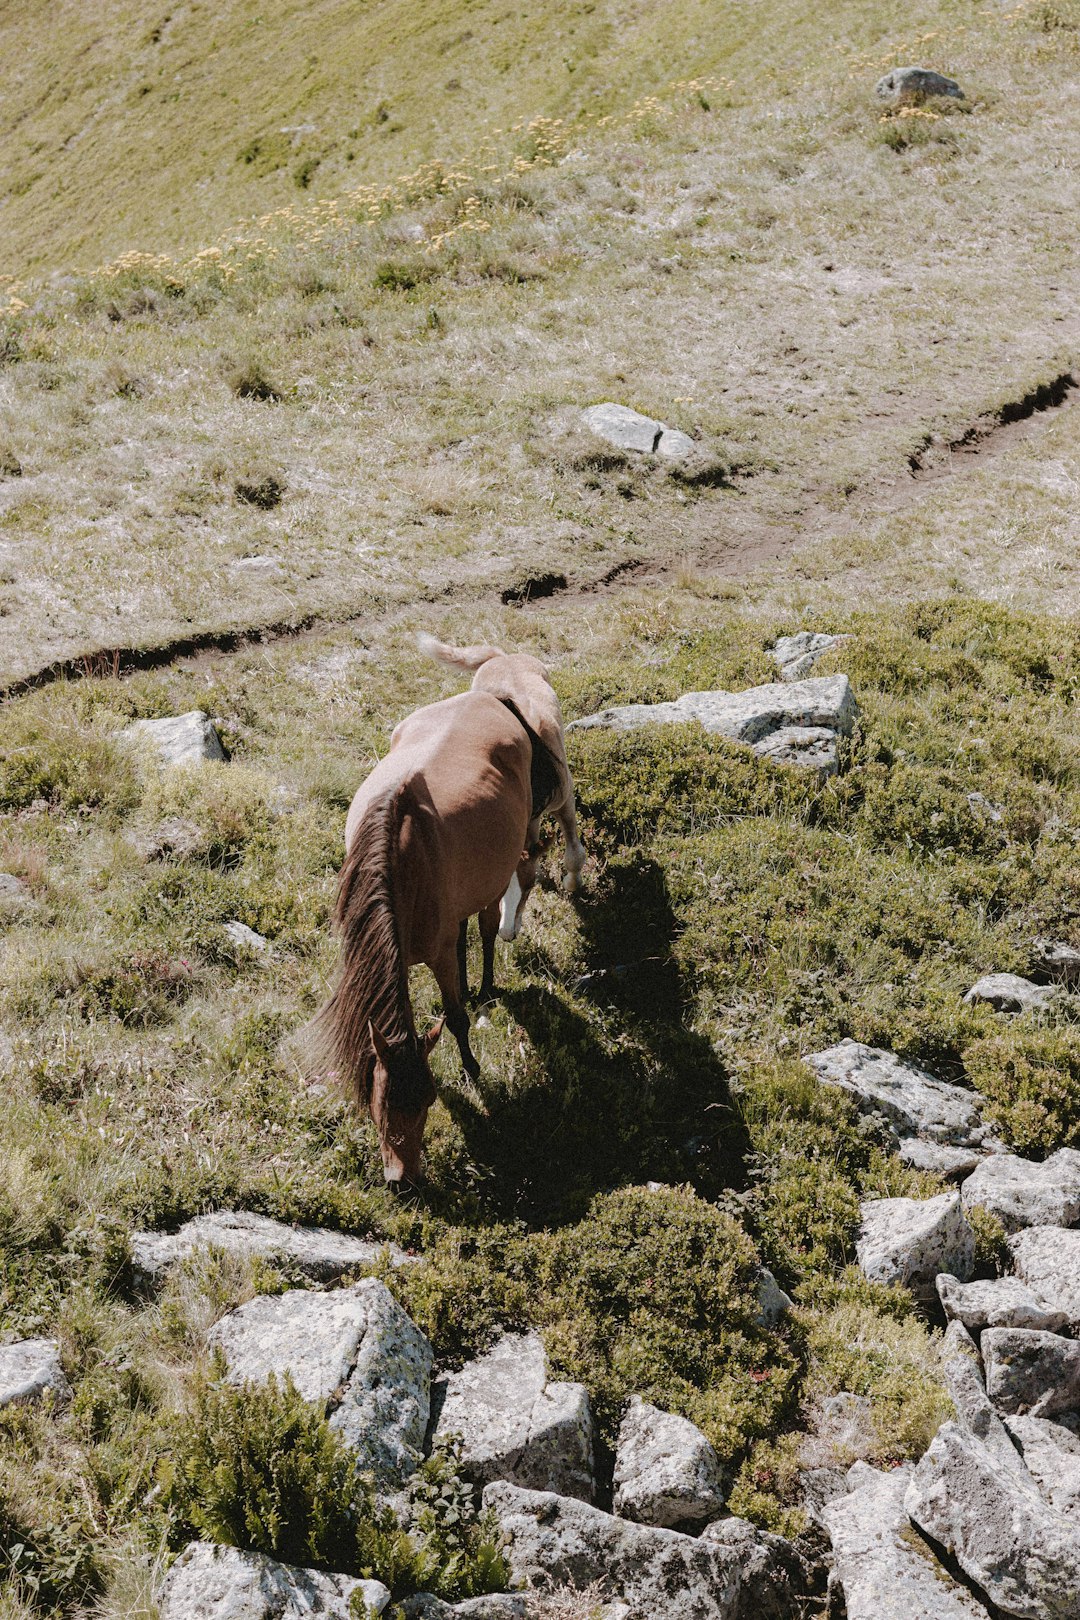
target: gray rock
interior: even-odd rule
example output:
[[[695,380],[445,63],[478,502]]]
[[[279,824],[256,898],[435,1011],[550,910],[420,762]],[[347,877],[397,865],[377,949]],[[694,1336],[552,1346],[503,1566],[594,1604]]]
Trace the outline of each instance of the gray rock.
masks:
[[[979,1351],[968,1331],[959,1320],[955,1319],[948,1324],[943,1343],[943,1371],[945,1384],[956,1409],[958,1425],[986,1446],[999,1464],[1007,1469],[1022,1468],[1022,1462],[1009,1434],[987,1395]]]
[[[906,1511],[920,1530],[947,1551],[986,1597],[1007,1615],[1030,1620],[1074,1620],[1080,1610],[1080,1535],[1075,1524],[1045,1501],[1029,1471],[1004,1468],[979,1441],[955,1424],[944,1424],[914,1472],[905,1497]]]
[[[1018,1446],[1026,1466],[1050,1504],[1080,1524],[1080,1437],[1068,1427],[1045,1418],[1029,1416],[1015,1416],[1006,1419],[1006,1427]]]
[[[945,1193],[930,1199],[893,1198],[869,1201],[861,1205],[861,1228],[856,1250],[859,1265],[870,1280],[887,1284],[901,1283],[923,1297],[933,1297],[935,1277],[944,1270],[963,1280],[970,1278],[974,1260],[974,1236],[963,1215],[958,1193]]]
[[[720,1463],[713,1446],[697,1427],[684,1418],[663,1411],[636,1396],[632,1398],[619,1430],[614,1471],[614,1513],[643,1524],[674,1529],[700,1526],[720,1516],[724,1502]]]
[[[788,1544],[740,1522],[731,1529],[722,1529],[726,1520],[712,1526],[700,1538],[634,1523],[574,1500],[498,1482],[486,1486],[483,1501],[498,1517],[515,1579],[541,1586],[574,1585],[582,1588],[602,1579],[608,1591],[626,1601],[634,1614],[671,1620],[787,1620],[795,1610],[794,1591],[801,1577],[801,1563]]]
[[[1051,1004],[1057,993],[1054,987],[1040,986],[1027,979],[1011,973],[994,973],[981,977],[962,998],[968,1004],[983,1002],[1004,1013],[1020,1013],[1032,1010],[1040,1010]]]
[[[593,1423],[586,1389],[580,1384],[548,1381],[544,1346],[538,1334],[505,1335],[490,1351],[455,1373],[438,1377],[433,1387],[434,1439],[457,1433],[463,1441],[463,1459],[470,1473],[480,1481],[510,1480],[533,1489],[545,1489],[591,1501],[595,1493]]]
[[[135,721],[120,733],[121,738],[148,744],[164,765],[192,765],[210,762],[223,762],[226,758],[215,728],[204,711],[194,710],[178,716],[154,720]]]
[[[1072,987],[1080,985],[1080,951],[1068,944],[1037,938],[1033,944],[1033,965],[1056,982]]]
[[[10,911],[20,910],[32,901],[28,885],[24,880],[12,873],[0,871],[0,906]]]
[[[0,1346],[0,1408],[15,1403],[33,1403],[51,1393],[55,1399],[64,1400],[70,1398],[71,1390],[60,1364],[58,1343],[52,1339],[36,1338]]]
[[[951,1579],[919,1540],[912,1536],[904,1502],[912,1471],[908,1466],[885,1473],[857,1461],[847,1473],[848,1494],[829,1501],[820,1511],[832,1544],[834,1571],[829,1590],[839,1583],[844,1595],[847,1620],[986,1620],[986,1612],[967,1590]]]
[[[757,755],[775,764],[818,770],[826,775],[836,774],[839,764],[836,732],[826,727],[781,726],[753,745]]]
[[[962,1284],[954,1277],[944,1273],[936,1279],[938,1295],[947,1318],[960,1320],[970,1332],[976,1333],[987,1327],[1015,1327],[1056,1333],[1068,1324],[1065,1311],[1045,1306],[1027,1285],[1014,1276]]]
[[[793,733],[806,734],[804,740],[811,751],[819,749],[823,731],[831,734],[832,745],[838,736],[849,736],[859,711],[846,676],[836,675],[790,683],[774,683],[734,693],[721,690],[690,692],[671,702],[613,707],[570,723],[569,729],[608,728],[628,731],[648,724],[670,724],[698,721],[707,732],[750,745],[757,753],[777,756],[800,746]]]
[[[931,1141],[918,1137],[907,1137],[900,1142],[897,1151],[901,1162],[914,1169],[939,1175],[946,1180],[961,1181],[977,1167],[985,1155],[977,1148],[958,1147]]]
[[[351,1620],[350,1599],[359,1590],[369,1612],[380,1616],[390,1603],[390,1591],[379,1581],[361,1581],[345,1575],[329,1574],[282,1564],[262,1554],[201,1542],[189,1543],[166,1575],[159,1597],[160,1620],[306,1620],[317,1615],[324,1620]]]
[[[792,635],[777,638],[772,650],[773,658],[779,668],[782,681],[789,682],[804,679],[820,656],[844,642],[847,637],[803,630]]]
[[[758,1272],[758,1309],[757,1318],[760,1325],[767,1327],[775,1326],[787,1312],[794,1307],[794,1302],[779,1285],[769,1269],[761,1266]]]
[[[1049,1332],[1016,1328],[989,1328],[982,1334],[981,1347],[986,1369],[986,1386],[989,1397],[1000,1412],[1011,1415],[1047,1416],[1080,1407],[1080,1343]]]
[[[401,1606],[404,1620],[528,1620],[532,1610],[529,1599],[525,1594],[510,1593],[490,1594],[450,1604],[428,1593],[419,1593],[404,1599]]]
[[[1073,1332],[1080,1331],[1080,1231],[1072,1230],[1066,1231],[1053,1226],[1027,1228],[1010,1237],[1009,1244],[1015,1272],[1048,1307],[1064,1311]]]
[[[179,817],[170,817],[146,831],[128,833],[128,840],[140,857],[147,861],[164,859],[169,856],[184,858],[194,855],[203,846],[203,835],[199,827],[192,821]]]
[[[230,920],[223,925],[223,930],[233,944],[239,948],[260,955],[273,954],[268,939],[238,920]]]
[[[339,1431],[357,1454],[360,1467],[370,1469],[383,1487],[401,1483],[419,1466],[430,1411],[431,1346],[380,1281],[370,1278],[330,1294],[294,1290],[279,1296],[259,1296],[225,1316],[211,1331],[210,1342],[224,1350],[230,1383],[263,1383],[271,1376],[291,1376],[301,1396],[326,1408],[331,1426]]]
[[[888,1051],[846,1039],[826,1050],[806,1056],[803,1060],[823,1082],[842,1088],[855,1098],[862,1110],[882,1113],[900,1137],[919,1135],[941,1143],[970,1147],[981,1144],[986,1133],[981,1118],[979,1098],[969,1090],[943,1082]]]
[[[603,403],[585,409],[581,415],[586,425],[601,438],[621,449],[676,458],[691,454],[698,448],[694,440],[687,435],[627,407],[612,403]]]
[[[288,1273],[301,1275],[319,1283],[335,1283],[348,1273],[372,1266],[385,1254],[394,1266],[414,1263],[418,1257],[410,1257],[395,1244],[356,1237],[325,1229],[297,1228],[247,1211],[219,1211],[193,1218],[175,1233],[136,1232],[131,1239],[132,1267],[142,1281],[157,1284],[172,1265],[198,1251],[215,1247],[243,1257],[258,1257]]]
[[[1080,1220],[1080,1151],[1063,1147],[1041,1163],[1010,1154],[993,1155],[984,1160],[964,1183],[961,1194],[964,1208],[982,1207],[1000,1220],[1008,1233],[1030,1226],[1072,1226]]]
[[[957,82],[932,70],[916,66],[892,69],[877,82],[875,89],[878,99],[896,105],[917,105],[929,98],[941,96],[963,99],[965,94]]]

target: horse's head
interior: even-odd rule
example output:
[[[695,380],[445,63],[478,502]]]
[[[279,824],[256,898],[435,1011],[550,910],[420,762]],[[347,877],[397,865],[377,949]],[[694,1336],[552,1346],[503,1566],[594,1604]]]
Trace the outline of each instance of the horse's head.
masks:
[[[370,1102],[370,1112],[378,1133],[387,1184],[418,1183],[422,1175],[422,1144],[428,1110],[437,1095],[427,1058],[444,1028],[440,1018],[424,1037],[412,1036],[406,1041],[390,1046],[373,1023],[369,1027],[375,1059]]]
[[[549,832],[532,843],[523,851],[514,874],[501,902],[499,936],[505,941],[513,941],[517,936],[528,899],[536,880],[541,858],[551,844],[553,835]]]

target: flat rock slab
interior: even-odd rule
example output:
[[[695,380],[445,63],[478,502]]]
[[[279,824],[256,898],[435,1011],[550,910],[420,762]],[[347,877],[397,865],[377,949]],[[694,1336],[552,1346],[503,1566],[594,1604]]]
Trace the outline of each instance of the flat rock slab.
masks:
[[[963,1281],[970,1279],[974,1261],[974,1236],[963,1215],[959,1193],[945,1193],[930,1199],[893,1198],[869,1201],[861,1205],[861,1228],[856,1250],[859,1265],[869,1280],[886,1284],[901,1283],[923,1297],[933,1297],[936,1276],[945,1270]]]
[[[985,1153],[979,1148],[959,1147],[927,1140],[920,1137],[906,1137],[900,1141],[897,1151],[901,1162],[914,1169],[939,1175],[945,1179],[959,1182],[966,1178],[983,1160]]]
[[[438,1378],[431,1389],[435,1439],[454,1434],[461,1436],[463,1461],[472,1475],[481,1481],[510,1480],[521,1485],[591,1501],[595,1495],[594,1432],[587,1392],[581,1384],[548,1382],[545,1351],[538,1334],[505,1335],[490,1351],[455,1373]]]
[[[1008,1240],[1016,1274],[1050,1307],[1065,1312],[1073,1332],[1080,1330],[1080,1230],[1065,1231],[1055,1226],[1038,1226],[1019,1231]]]
[[[940,1143],[970,1147],[981,1143],[986,1133],[982,1122],[979,1097],[966,1089],[944,1082],[889,1052],[847,1038],[829,1049],[804,1057],[804,1061],[823,1082],[841,1088],[854,1097],[864,1111],[881,1112],[892,1125],[899,1137],[922,1136]]]
[[[225,761],[226,757],[216,730],[204,711],[194,710],[175,717],[135,721],[120,733],[121,738],[149,745],[164,765],[193,765]]]
[[[765,1536],[739,1520],[732,1540],[712,1536],[725,1522],[710,1527],[702,1537],[636,1524],[575,1500],[496,1481],[484,1488],[483,1505],[494,1511],[507,1542],[507,1550],[514,1578],[541,1586],[587,1585],[603,1580],[606,1594],[627,1601],[633,1614],[671,1620],[789,1620],[796,1607],[793,1587],[798,1581],[800,1564],[791,1547],[777,1537]]]
[[[982,1280],[964,1284],[954,1277],[943,1273],[936,1280],[938,1295],[947,1318],[960,1320],[970,1332],[977,1333],[988,1327],[1013,1327],[1057,1333],[1068,1324],[1065,1311],[1045,1305],[1024,1282],[1014,1276],[991,1280]]]
[[[37,1338],[0,1346],[0,1407],[16,1403],[33,1403],[51,1393],[57,1400],[70,1399],[71,1390],[60,1363],[58,1342],[50,1339]]]
[[[418,1593],[403,1600],[401,1610],[405,1620],[528,1620],[536,1613],[527,1595],[514,1593],[490,1594],[450,1604],[428,1593]]]
[[[836,737],[849,735],[859,710],[845,674],[787,683],[773,683],[734,693],[721,690],[690,692],[671,702],[616,706],[570,723],[569,729],[606,728],[629,731],[647,725],[699,722],[707,732],[750,745],[757,752],[789,764],[799,761],[780,756],[797,753],[804,744],[813,753],[820,752],[824,733],[834,769]]]
[[[1011,1154],[997,1154],[985,1159],[964,1183],[961,1194],[965,1209],[982,1207],[999,1219],[1007,1232],[1015,1232],[1025,1227],[1038,1226],[1070,1227],[1080,1221],[1080,1150],[1062,1148],[1040,1163]]]
[[[699,447],[691,437],[633,409],[614,403],[606,402],[584,409],[582,419],[591,430],[606,441],[621,449],[679,459],[692,453]]]
[[[904,1467],[887,1473],[857,1461],[847,1474],[848,1494],[827,1502],[820,1511],[832,1544],[834,1576],[844,1593],[847,1620],[986,1620],[986,1610],[970,1593],[947,1575],[928,1548],[912,1535],[904,1501],[912,1470]]]
[[[827,652],[846,641],[847,637],[824,633],[803,630],[777,639],[772,650],[773,658],[779,668],[782,681],[791,682],[806,678],[817,659]]]
[[[988,1328],[982,1335],[981,1348],[985,1364],[987,1393],[999,1412],[1014,1415],[1048,1416],[1080,1407],[1080,1343],[1049,1332],[1016,1328]]]
[[[269,1377],[290,1375],[302,1397],[325,1406],[331,1426],[339,1431],[356,1453],[360,1467],[372,1470],[381,1486],[400,1484],[419,1466],[429,1417],[432,1350],[427,1341],[381,1282],[370,1278],[330,1294],[296,1290],[277,1296],[259,1296],[225,1316],[212,1330],[209,1339],[225,1353],[230,1383],[264,1383]]]
[[[1073,1430],[1049,1419],[1030,1416],[1015,1416],[1006,1419],[1006,1427],[1019,1449],[1025,1464],[1050,1504],[1070,1517],[1080,1526],[1080,1439]]]
[[[373,1265],[386,1253],[396,1267],[415,1260],[396,1245],[324,1229],[297,1228],[248,1211],[219,1211],[196,1217],[172,1234],[137,1231],[131,1238],[132,1265],[136,1275],[148,1283],[158,1283],[170,1267],[200,1250],[216,1248],[245,1257],[258,1257],[275,1266],[322,1283],[335,1283],[347,1274]]]
[[[1026,1469],[1006,1469],[979,1441],[956,1425],[944,1423],[913,1475],[904,1500],[912,1522],[956,1559],[966,1575],[1004,1614],[1031,1620],[1074,1620],[1080,1612],[1080,1536],[1076,1524],[1049,1504]]]
[[[1058,993],[1054,986],[1041,986],[1023,977],[1009,973],[994,973],[981,977],[963,997],[965,1003],[972,1004],[980,1002],[988,1004],[997,1011],[1012,1014],[1043,1009],[1052,1003]]]
[[[638,1397],[632,1398],[619,1430],[614,1471],[614,1513],[643,1524],[674,1529],[698,1527],[721,1515],[724,1503],[720,1463],[715,1450],[704,1434],[685,1418],[661,1410]]]
[[[306,1620],[317,1615],[322,1620],[355,1620],[355,1612],[350,1606],[354,1594],[358,1593],[370,1612],[380,1616],[390,1603],[390,1592],[380,1581],[361,1581],[345,1575],[325,1573],[283,1564],[261,1554],[197,1541],[185,1547],[165,1578],[159,1597],[160,1620]]]
[[[965,94],[957,82],[935,71],[917,66],[907,66],[891,70],[876,83],[875,92],[879,100],[896,105],[917,105],[930,98],[940,96],[963,99]]]

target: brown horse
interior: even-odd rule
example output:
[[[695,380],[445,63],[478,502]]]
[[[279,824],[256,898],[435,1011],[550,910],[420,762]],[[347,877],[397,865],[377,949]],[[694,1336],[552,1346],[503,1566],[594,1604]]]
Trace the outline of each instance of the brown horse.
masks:
[[[533,806],[534,782],[542,793],[556,772],[541,742],[512,706],[484,692],[469,692],[415,711],[394,730],[389,752],[356,792],[346,822],[346,858],[341,871],[335,917],[343,941],[339,981],[314,1028],[322,1060],[352,1089],[357,1103],[368,1108],[378,1131],[387,1182],[419,1179],[424,1123],[436,1093],[427,1058],[442,1030],[442,1018],[421,1038],[415,1030],[408,988],[408,968],[423,962],[432,969],[442,996],[445,1020],[457,1040],[466,1072],[474,1079],[480,1070],[469,1044],[469,1018],[462,1001],[457,951],[461,923],[474,913],[489,913],[506,889],[525,847]]]
[[[424,632],[417,632],[416,641],[423,653],[451,667],[475,673],[471,690],[488,692],[502,701],[511,703],[543,744],[555,764],[556,776],[551,795],[545,803],[535,797],[524,851],[502,899],[497,922],[492,911],[479,918],[483,950],[483,978],[480,994],[482,1001],[494,990],[494,934],[510,942],[517,937],[525,907],[537,875],[539,860],[551,841],[539,836],[540,815],[551,812],[559,822],[565,839],[563,888],[572,893],[578,888],[586,855],[578,834],[573,780],[567,760],[560,706],[544,665],[530,654],[508,654],[488,644],[455,649]],[[463,928],[460,945],[461,983],[465,989],[465,934]]]

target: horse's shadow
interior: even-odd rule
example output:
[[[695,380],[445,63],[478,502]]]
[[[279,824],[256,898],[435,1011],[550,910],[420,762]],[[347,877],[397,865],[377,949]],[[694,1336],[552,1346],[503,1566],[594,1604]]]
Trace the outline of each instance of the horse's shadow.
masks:
[[[569,984],[560,984],[543,955],[534,947],[531,967],[538,981],[502,994],[503,1005],[527,1034],[532,1051],[524,1075],[509,1083],[490,1075],[481,1080],[484,1110],[447,1097],[471,1162],[484,1166],[491,1213],[545,1223],[579,1219],[596,1192],[643,1181],[689,1182],[709,1198],[743,1182],[747,1140],[730,1102],[726,1071],[709,1041],[688,1027],[690,999],[672,948],[679,928],[661,866],[636,852],[608,866],[593,891],[582,896],[577,907],[589,969]]]

